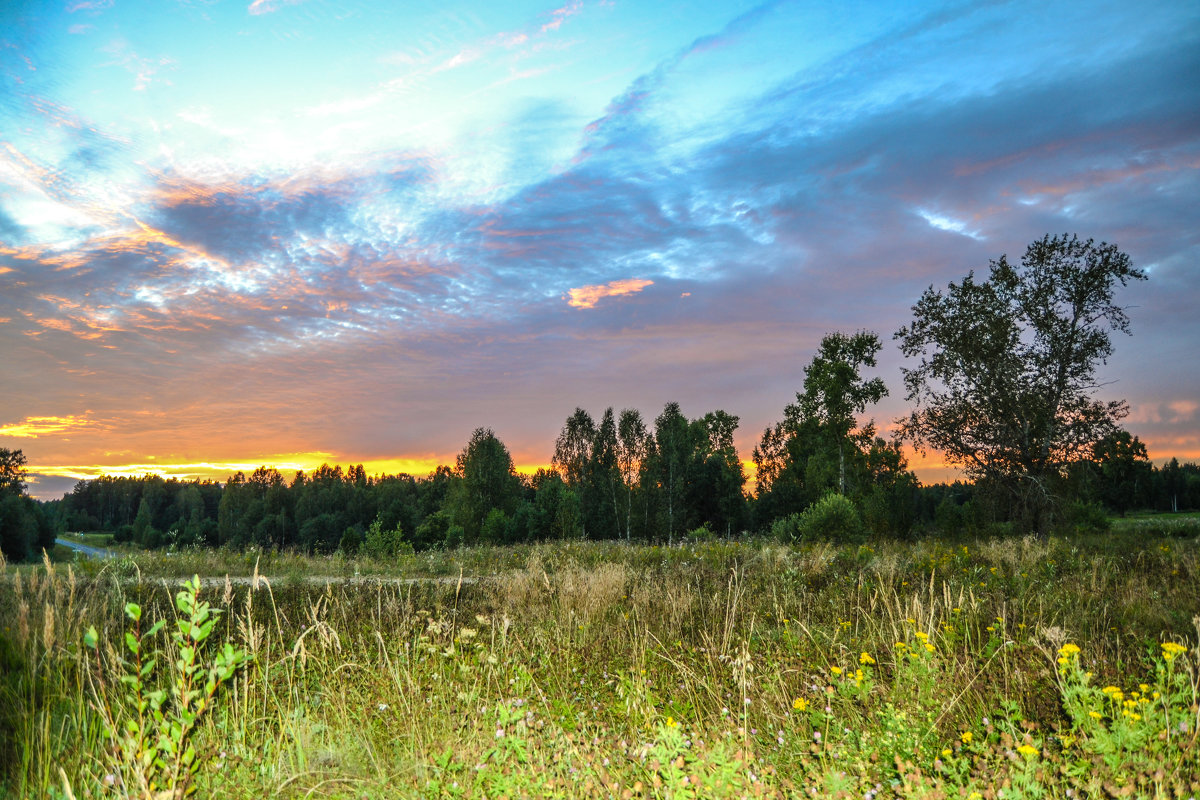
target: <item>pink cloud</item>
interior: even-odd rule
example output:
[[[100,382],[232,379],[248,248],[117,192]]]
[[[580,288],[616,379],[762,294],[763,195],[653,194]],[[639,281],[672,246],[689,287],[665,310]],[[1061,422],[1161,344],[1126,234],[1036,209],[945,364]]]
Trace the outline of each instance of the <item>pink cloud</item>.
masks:
[[[645,287],[653,284],[652,280],[631,278],[612,281],[606,284],[584,286],[570,289],[568,305],[577,308],[593,308],[599,300],[605,297],[628,295],[639,292]]]
[[[583,6],[581,0],[575,0],[551,12],[551,20],[541,26],[541,32],[545,32],[558,30],[566,19],[577,14],[581,11]]]

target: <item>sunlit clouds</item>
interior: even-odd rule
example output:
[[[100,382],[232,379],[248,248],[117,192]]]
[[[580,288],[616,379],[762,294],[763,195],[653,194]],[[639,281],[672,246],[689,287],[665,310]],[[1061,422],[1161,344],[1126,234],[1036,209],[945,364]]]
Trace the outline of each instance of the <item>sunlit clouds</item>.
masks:
[[[571,288],[568,293],[568,305],[577,308],[586,309],[595,307],[599,300],[606,297],[616,297],[635,293],[652,284],[652,280],[630,278],[613,281],[603,285],[594,285]]]
[[[877,330],[885,344],[878,369],[892,393],[872,414],[884,429],[906,410],[893,334],[925,287],[958,279],[1046,234],[1069,232],[1118,244],[1151,279],[1123,293],[1135,335],[1117,338],[1101,395],[1131,401],[1130,426],[1157,459],[1197,453],[1197,272],[1195,208],[1200,207],[1200,7],[1178,3],[955,3],[921,11],[900,3],[673,6],[603,2],[400,3],[245,0],[239,3],[165,3],[152,14],[123,3],[9,4],[0,21],[0,335],[0,447],[24,448],[43,497],[99,471],[209,477],[273,462],[283,472],[333,462],[421,474],[452,460],[476,426],[493,427],[521,465],[546,464],[561,423],[574,408],[636,407],[650,420],[671,400],[693,417],[720,408],[742,418],[736,441],[744,457],[799,389],[814,347],[830,330]],[[933,453],[914,462],[929,479],[945,477]]]
[[[27,417],[18,422],[6,424],[0,424],[0,437],[25,438],[36,438],[49,435],[69,433],[83,428],[94,427],[97,423],[82,416],[69,415],[65,417]]]

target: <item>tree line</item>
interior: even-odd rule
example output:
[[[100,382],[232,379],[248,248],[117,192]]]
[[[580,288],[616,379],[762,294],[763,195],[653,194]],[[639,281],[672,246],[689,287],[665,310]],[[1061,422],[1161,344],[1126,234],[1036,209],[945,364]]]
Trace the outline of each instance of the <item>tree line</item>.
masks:
[[[865,378],[883,344],[872,331],[827,334],[804,371],[803,385],[778,422],[765,429],[752,453],[757,478],[752,494],[733,442],[740,418],[719,409],[689,420],[675,402],[651,420],[635,409],[606,409],[598,418],[578,407],[565,421],[555,444],[551,468],[519,476],[506,446],[488,428],[477,428],[455,461],[426,476],[367,476],[362,466],[327,466],[287,478],[268,466],[218,482],[106,477],[80,483],[41,515],[59,529],[105,529],[150,548],[167,544],[296,547],[312,551],[445,546],[577,538],[675,542],[683,537],[728,536],[750,529],[791,537],[808,533],[909,535],[928,530],[1048,530],[1101,524],[1101,507],[1120,514],[1134,508],[1174,510],[1200,508],[1200,467],[1173,461],[1159,469],[1151,464],[1143,444],[1118,425],[1129,409],[1123,401],[1098,401],[1096,370],[1113,351],[1109,331],[1129,332],[1129,319],[1114,301],[1115,288],[1146,277],[1115,246],[1063,235],[1033,242],[1018,266],[1004,258],[991,262],[986,279],[972,274],[940,291],[931,286],[913,307],[913,321],[894,334],[904,354],[918,362],[902,368],[911,411],[891,441],[881,437],[866,411],[889,393],[881,378]],[[936,449],[966,473],[968,483],[922,487],[905,462],[903,442]],[[4,542],[23,538],[26,553],[39,535],[28,520]]]

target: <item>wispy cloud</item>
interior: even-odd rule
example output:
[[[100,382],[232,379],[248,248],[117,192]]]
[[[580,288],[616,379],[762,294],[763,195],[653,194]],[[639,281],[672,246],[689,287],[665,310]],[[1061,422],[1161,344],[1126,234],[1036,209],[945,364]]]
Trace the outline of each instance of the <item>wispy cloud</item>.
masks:
[[[73,415],[61,416],[36,416],[26,417],[17,423],[0,424],[0,437],[33,438],[58,435],[72,432],[87,428],[101,427],[97,423],[86,416]]]
[[[602,285],[591,285],[573,288],[569,289],[568,306],[584,309],[594,308],[599,301],[606,297],[617,297],[636,293],[655,282],[651,280],[630,278],[611,281]]]
[[[274,12],[285,6],[296,5],[305,1],[303,0],[254,0],[247,8],[248,13],[255,16],[262,15]]]

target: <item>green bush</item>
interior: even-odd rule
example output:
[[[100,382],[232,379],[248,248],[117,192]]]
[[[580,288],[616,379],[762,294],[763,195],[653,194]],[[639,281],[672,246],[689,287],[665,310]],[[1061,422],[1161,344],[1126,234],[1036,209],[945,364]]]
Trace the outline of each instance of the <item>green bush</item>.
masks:
[[[382,517],[377,517],[368,528],[363,541],[362,548],[363,553],[370,558],[383,561],[393,560],[404,551],[411,553],[413,549],[411,545],[404,541],[402,531],[398,523],[393,530],[383,530]]]
[[[800,537],[800,513],[794,513],[785,517],[778,518],[772,523],[770,531],[771,537],[779,541],[787,543],[797,541]]]
[[[841,542],[865,542],[866,530],[855,504],[848,498],[837,493],[829,493],[806,509],[797,519],[798,538],[802,540],[829,540]]]
[[[339,543],[339,550],[346,555],[352,555],[356,553],[362,543],[362,538],[358,532],[352,527],[348,527],[345,531]]]
[[[1100,533],[1107,532],[1111,527],[1111,521],[1103,508],[1096,504],[1077,501],[1065,509],[1064,520],[1064,526],[1068,532],[1072,531],[1078,533]]]
[[[686,533],[686,540],[690,542],[709,542],[715,540],[716,537],[712,530],[706,525],[702,525]]]

